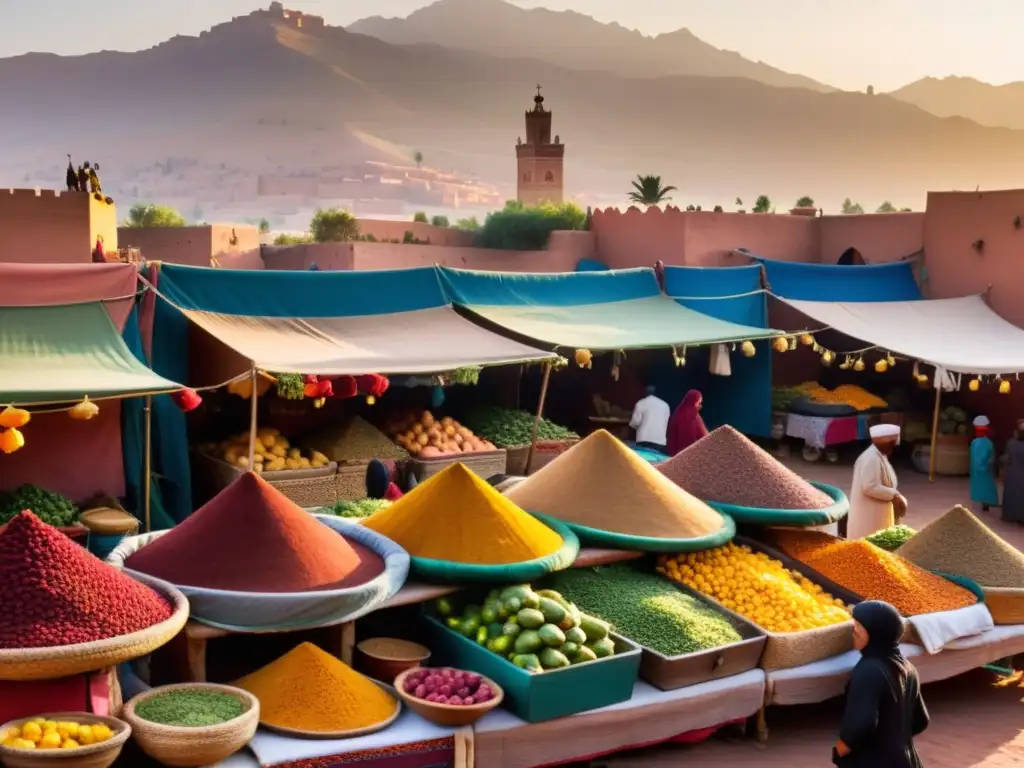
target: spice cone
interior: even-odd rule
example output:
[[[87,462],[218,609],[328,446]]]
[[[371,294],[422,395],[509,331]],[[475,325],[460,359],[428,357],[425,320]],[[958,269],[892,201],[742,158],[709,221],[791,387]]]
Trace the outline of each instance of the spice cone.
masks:
[[[698,499],[681,489],[605,430],[599,430],[508,491],[506,497],[525,509],[549,515],[560,520],[610,532],[653,538],[697,538],[720,531],[724,524],[722,516]]]
[[[1024,588],[1024,554],[1002,539],[967,509],[958,504],[926,526],[899,548],[898,554],[921,567],[967,577],[985,587]]]
[[[792,471],[731,426],[725,424],[657,467],[667,478],[699,499],[753,508],[793,510],[823,509],[834,505],[832,499]]]
[[[246,473],[176,527],[135,552],[125,562],[126,567],[178,585],[234,591],[284,593],[346,587],[364,583],[383,572],[384,560],[365,546],[348,540],[307,513],[270,484],[253,473]]]
[[[332,425],[304,438],[303,444],[326,455],[329,459],[340,463],[354,461],[366,461],[371,458],[400,460],[408,457],[408,453],[389,439],[377,428],[357,415],[340,426]]]

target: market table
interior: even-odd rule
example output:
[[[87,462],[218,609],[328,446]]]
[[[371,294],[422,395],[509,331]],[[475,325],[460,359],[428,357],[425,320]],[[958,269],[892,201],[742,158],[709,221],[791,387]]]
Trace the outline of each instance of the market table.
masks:
[[[191,619],[182,631],[172,642],[172,651],[184,656],[183,668],[187,670],[188,677],[181,682],[205,682],[207,678],[207,644],[211,640],[237,634],[259,634],[255,633],[240,633],[206,625]],[[459,591],[460,586],[427,584],[409,580],[400,591],[381,604],[375,611],[421,603]],[[641,558],[644,553],[610,549],[582,548],[573,566],[581,568],[626,561]],[[337,649],[339,658],[352,667],[355,642],[355,622],[351,621],[331,628],[331,647]]]
[[[903,414],[898,412],[886,412],[830,417],[785,413],[785,432],[787,436],[804,440],[806,446],[820,450],[829,446],[869,439],[869,430],[871,426],[881,423],[902,425]]]

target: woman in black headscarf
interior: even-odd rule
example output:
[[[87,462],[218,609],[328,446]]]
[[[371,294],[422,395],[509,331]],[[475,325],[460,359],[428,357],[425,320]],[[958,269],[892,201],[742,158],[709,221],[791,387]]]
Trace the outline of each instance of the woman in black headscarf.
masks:
[[[923,768],[913,743],[913,737],[924,731],[930,720],[922,697],[917,671],[901,654],[898,644],[904,629],[903,621],[897,610],[886,602],[866,601],[854,607],[854,648],[861,651],[862,657],[854,669],[846,691],[846,700],[840,728],[840,736],[833,750],[833,763],[842,768]]]

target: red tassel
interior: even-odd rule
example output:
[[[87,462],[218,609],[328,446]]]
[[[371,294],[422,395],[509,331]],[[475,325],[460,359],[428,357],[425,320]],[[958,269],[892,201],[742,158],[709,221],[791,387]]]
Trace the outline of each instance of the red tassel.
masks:
[[[202,397],[193,389],[187,388],[171,394],[172,399],[181,410],[186,413],[193,411],[202,403]]]
[[[378,397],[382,396],[388,389],[390,384],[389,380],[384,376],[377,374],[367,374],[358,377],[358,381],[359,391],[367,395]]]
[[[318,383],[318,387],[317,396],[320,398],[332,397],[334,395],[332,381],[328,379],[324,379]]]
[[[350,375],[344,375],[332,381],[334,397],[345,399],[355,397],[359,391],[356,378]]]

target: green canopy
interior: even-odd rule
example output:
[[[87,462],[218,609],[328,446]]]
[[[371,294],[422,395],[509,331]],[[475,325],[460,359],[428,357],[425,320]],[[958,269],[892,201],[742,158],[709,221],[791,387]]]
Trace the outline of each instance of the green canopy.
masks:
[[[164,393],[182,389],[180,385],[158,376],[135,357],[125,343],[101,301],[71,305],[15,307],[0,307],[0,405],[32,405],[59,404],[79,401],[85,396],[95,399]]]

